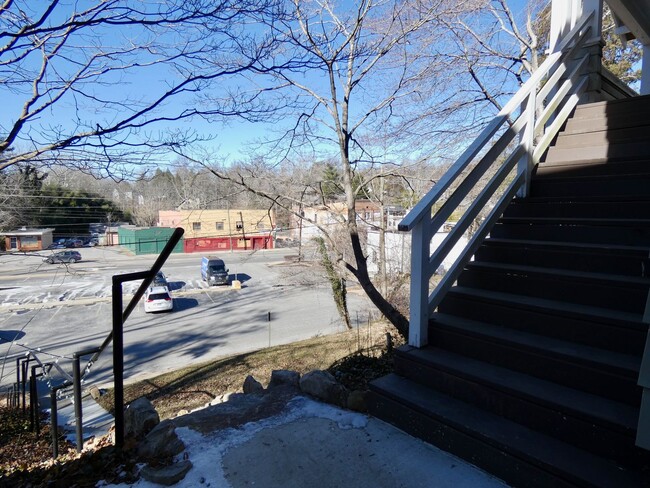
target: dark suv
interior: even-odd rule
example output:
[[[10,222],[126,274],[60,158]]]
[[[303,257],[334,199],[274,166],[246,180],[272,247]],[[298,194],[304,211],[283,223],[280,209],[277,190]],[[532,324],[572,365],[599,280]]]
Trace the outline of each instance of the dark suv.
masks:
[[[59,263],[75,263],[81,260],[81,254],[77,251],[61,251],[63,252],[58,252],[42,260],[50,264]]]
[[[158,271],[151,284],[151,286],[162,287],[169,287],[169,284],[166,277],[162,271]]]

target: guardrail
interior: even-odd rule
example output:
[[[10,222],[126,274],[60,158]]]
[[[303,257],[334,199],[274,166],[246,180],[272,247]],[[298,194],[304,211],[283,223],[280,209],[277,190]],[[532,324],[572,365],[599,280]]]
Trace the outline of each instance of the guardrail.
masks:
[[[580,20],[564,38],[555,52],[550,55],[436,184],[399,224],[399,231],[412,231],[409,345],[421,347],[428,343],[427,330],[429,317],[456,280],[467,263],[515,195],[526,196],[533,169],[577,104],[580,96],[586,90],[588,78],[582,74],[588,63],[589,53],[582,55],[581,50],[590,32],[589,22],[595,13],[591,12]],[[430,286],[432,276],[459,239],[473,223],[482,209],[490,205],[492,209],[469,241],[464,250],[431,293]],[[471,204],[439,247],[431,254],[431,238],[482,180],[487,171],[496,168],[495,173]],[[434,208],[452,186],[456,185],[451,195],[432,216]]]

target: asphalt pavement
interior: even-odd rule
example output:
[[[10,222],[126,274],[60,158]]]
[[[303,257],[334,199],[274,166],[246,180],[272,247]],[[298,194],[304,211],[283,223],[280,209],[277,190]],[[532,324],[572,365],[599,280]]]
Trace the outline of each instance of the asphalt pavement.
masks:
[[[229,287],[208,287],[200,278],[200,254],[173,254],[163,268],[168,276],[175,303],[173,314],[145,314],[141,306],[136,307],[125,325],[125,374],[133,380],[198,362],[344,330],[328,284],[310,265],[294,265],[284,258],[294,250],[282,249],[228,255],[227,263],[231,273],[243,282],[242,290]],[[114,249],[82,248],[83,261],[70,266],[44,264],[40,255],[0,255],[0,354],[4,359],[0,374],[0,386],[15,379],[15,359],[30,352],[45,362],[56,361],[66,371],[71,371],[70,358],[74,352],[100,346],[111,330],[111,275],[147,269],[156,256],[134,256],[118,252]],[[93,366],[86,380],[100,387],[110,381],[111,351],[107,350]],[[369,307],[366,298],[351,293],[349,299],[350,311],[360,324],[366,324]],[[128,298],[139,284],[131,281],[124,289],[124,296]]]

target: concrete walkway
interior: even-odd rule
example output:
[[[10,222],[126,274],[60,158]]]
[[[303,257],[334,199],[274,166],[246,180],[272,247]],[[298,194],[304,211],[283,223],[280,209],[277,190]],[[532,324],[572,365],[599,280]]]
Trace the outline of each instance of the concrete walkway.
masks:
[[[223,426],[224,408],[217,414],[218,406],[208,407],[171,420],[176,426],[175,431],[187,448],[177,457],[192,462],[192,467],[183,480],[174,485],[180,488],[208,487],[213,488],[242,488],[246,487],[281,488],[336,488],[348,486],[382,488],[507,488],[502,481],[451,455],[408,435],[392,426],[370,416],[342,409],[298,395],[290,400],[280,413],[233,427]],[[106,485],[101,486],[155,488],[161,486],[141,479],[134,484]],[[212,414],[215,429],[208,428]]]

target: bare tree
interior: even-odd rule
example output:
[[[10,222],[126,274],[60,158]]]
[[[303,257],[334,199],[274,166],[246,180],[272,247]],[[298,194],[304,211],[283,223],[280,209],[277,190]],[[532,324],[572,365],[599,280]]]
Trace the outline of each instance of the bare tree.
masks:
[[[407,334],[408,320],[376,287],[369,276],[364,246],[355,208],[363,183],[359,175],[376,164],[383,164],[373,154],[373,140],[377,131],[387,135],[395,152],[422,146],[418,119],[413,113],[445,96],[444,85],[434,88],[449,72],[449,65],[441,61],[437,46],[448,44],[449,38],[441,19],[458,16],[476,3],[439,0],[360,1],[351,6],[328,0],[287,2],[291,9],[285,18],[267,21],[282,49],[275,52],[274,65],[264,64],[263,79],[258,78],[257,83],[283,99],[291,109],[277,125],[285,130],[264,147],[266,160],[279,162],[311,156],[313,160],[334,161],[341,178],[345,211],[340,220],[346,230],[348,252],[337,243],[330,226],[312,220],[311,225],[319,227],[339,266],[354,276],[374,304],[403,334]],[[290,210],[301,218],[294,206],[310,199],[323,205],[331,205],[322,190],[322,179],[303,183],[302,191],[288,192],[287,181],[272,190],[265,187],[242,167],[239,173],[213,170],[218,176],[231,181],[277,206]],[[278,64],[292,69],[275,69]],[[207,161],[204,155],[195,159]]]
[[[493,106],[492,114],[500,109],[502,102],[518,89],[538,67],[544,59],[549,43],[551,4],[545,0],[530,0],[520,11],[514,11],[506,0],[484,0],[482,15],[466,16],[450,19],[449,30],[454,33],[459,49],[452,56],[463,60],[474,88],[466,91],[473,96],[466,97],[462,103],[481,103]],[[641,45],[636,40],[625,42],[615,32],[615,23],[610,7],[603,5],[603,65],[626,83],[632,84],[640,78],[638,63],[642,55]]]
[[[273,42],[267,30],[250,28],[262,11],[272,15],[276,0],[211,1],[207,0],[96,0],[80,4],[57,1],[4,0],[0,5],[0,96],[4,103],[0,121],[0,171],[26,161],[37,167],[63,165],[100,176],[120,178],[133,164],[156,163],[169,146],[180,147],[208,138],[179,123],[194,117],[215,118],[237,115],[253,120],[267,113],[269,108],[258,102],[255,95],[233,89],[208,107],[202,104],[199,95],[209,90],[216,79],[232,83],[245,72],[259,68],[259,62],[268,55]]]
[[[543,31],[550,25],[550,9],[547,2],[540,0],[531,0],[518,12],[513,12],[507,0],[483,0],[481,9],[471,16],[463,15],[448,19],[448,28],[457,45],[457,50],[450,52],[449,56],[462,65],[469,76],[462,77],[468,85],[443,109],[453,112],[460,106],[470,107],[482,105],[492,109],[484,112],[487,119],[501,109],[502,104],[539,66],[546,38]]]
[[[24,215],[25,197],[23,194],[23,189],[21,183],[21,174],[15,170],[4,174],[0,172],[0,232],[10,230],[25,222]]]

